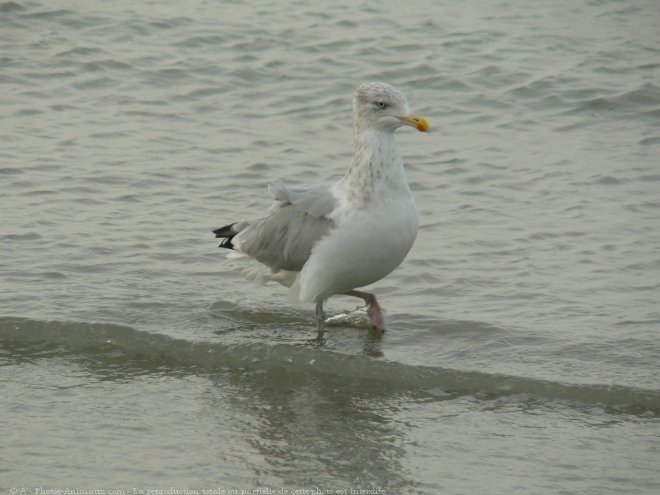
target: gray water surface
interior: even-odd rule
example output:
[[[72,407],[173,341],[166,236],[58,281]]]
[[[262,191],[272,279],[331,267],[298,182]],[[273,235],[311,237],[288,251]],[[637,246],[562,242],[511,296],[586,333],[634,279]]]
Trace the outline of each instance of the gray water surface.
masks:
[[[337,492],[374,488],[389,494],[659,493],[660,454],[660,164],[660,8],[655,1],[521,2],[310,3],[306,2],[39,2],[0,2],[0,390],[0,489],[56,489],[179,490],[318,489]],[[351,99],[355,87],[364,80],[383,80],[403,89],[414,111],[428,117],[434,130],[427,135],[401,128],[397,137],[420,214],[420,232],[413,250],[398,270],[372,287],[385,309],[389,329],[381,340],[370,334],[366,317],[358,311],[330,326],[324,342],[316,342],[312,308],[290,307],[285,289],[276,285],[254,286],[229,264],[208,231],[232,221],[260,215],[270,202],[266,184],[282,178],[293,187],[339,177],[349,165],[352,150]],[[355,310],[355,299],[337,297],[327,305],[330,316]]]

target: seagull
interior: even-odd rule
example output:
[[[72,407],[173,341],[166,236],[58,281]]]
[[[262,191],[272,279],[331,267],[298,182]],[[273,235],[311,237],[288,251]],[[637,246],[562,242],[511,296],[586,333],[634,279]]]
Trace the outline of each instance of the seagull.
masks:
[[[324,302],[332,295],[347,295],[361,298],[365,303],[372,328],[382,334],[385,328],[383,312],[374,294],[357,290],[385,277],[401,264],[415,241],[418,227],[418,214],[406,177],[401,156],[394,138],[394,131],[403,126],[411,126],[421,132],[429,131],[429,122],[422,116],[411,113],[406,99],[397,88],[382,82],[366,82],[358,87],[353,98],[354,126],[354,152],[350,168],[340,180],[304,188],[287,187],[280,181],[268,185],[275,202],[264,216],[255,220],[242,220],[214,230],[215,237],[223,239],[218,246],[232,250],[228,256],[252,261],[252,268],[246,270],[247,275],[263,281],[274,280],[289,288],[291,301],[315,304],[315,319],[319,338],[323,336],[325,320]]]

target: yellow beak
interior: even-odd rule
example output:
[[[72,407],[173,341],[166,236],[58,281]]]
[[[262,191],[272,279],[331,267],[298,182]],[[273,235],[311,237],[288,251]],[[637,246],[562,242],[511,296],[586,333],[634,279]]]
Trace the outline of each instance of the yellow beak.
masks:
[[[407,116],[399,116],[398,118],[407,125],[411,126],[415,128],[421,132],[428,132],[430,125],[427,119],[420,115],[415,114],[411,114]]]

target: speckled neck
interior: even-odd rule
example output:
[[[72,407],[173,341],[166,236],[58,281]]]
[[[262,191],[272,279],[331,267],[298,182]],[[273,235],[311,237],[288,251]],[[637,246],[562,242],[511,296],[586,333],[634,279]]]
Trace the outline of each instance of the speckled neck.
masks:
[[[341,185],[346,192],[349,200],[354,203],[367,203],[379,199],[384,199],[410,193],[405,174],[401,157],[392,132],[386,132],[370,129],[363,130],[356,127],[354,143],[354,153],[351,166],[341,181]]]

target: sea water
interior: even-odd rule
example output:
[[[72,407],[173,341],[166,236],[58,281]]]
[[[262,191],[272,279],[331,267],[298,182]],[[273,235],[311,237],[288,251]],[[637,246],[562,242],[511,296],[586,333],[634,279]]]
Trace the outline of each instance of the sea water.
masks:
[[[96,495],[179,493],[201,490],[351,493],[375,489],[390,494],[660,493],[660,163],[660,8],[655,1],[523,2],[217,2],[33,1],[0,3],[0,342],[0,489],[15,495],[45,490],[99,490]],[[279,179],[294,187],[340,178],[352,155],[351,95],[360,81],[384,80],[402,89],[414,110],[431,120],[429,135],[405,127],[396,134],[420,215],[419,239],[400,269],[372,286],[386,312],[388,329],[383,338],[373,336],[357,300],[336,296],[326,307],[333,320],[323,341],[316,341],[312,307],[290,307],[284,287],[247,282],[227,260],[208,231],[239,219],[259,217],[271,203],[266,184]]]

